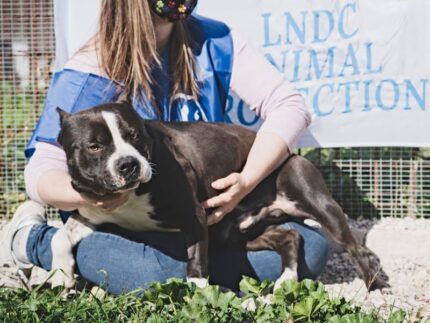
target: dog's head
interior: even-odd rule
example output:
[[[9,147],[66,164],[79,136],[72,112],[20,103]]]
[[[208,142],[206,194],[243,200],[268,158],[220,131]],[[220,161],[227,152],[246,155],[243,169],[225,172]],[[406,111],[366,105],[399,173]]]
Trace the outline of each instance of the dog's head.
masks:
[[[66,154],[69,171],[74,189],[81,193],[85,193],[91,196],[104,196],[137,188],[138,184],[150,181],[152,175],[152,171],[149,161],[151,152],[152,142],[138,114],[129,103],[109,103],[85,110],[72,115],[67,113],[59,108],[57,110],[60,116],[61,129],[58,139]]]

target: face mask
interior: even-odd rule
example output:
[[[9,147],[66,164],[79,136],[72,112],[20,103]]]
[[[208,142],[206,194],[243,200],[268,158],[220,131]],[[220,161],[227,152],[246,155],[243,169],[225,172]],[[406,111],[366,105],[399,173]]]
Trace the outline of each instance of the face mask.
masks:
[[[197,4],[198,0],[149,0],[152,11],[162,18],[167,18],[171,22],[179,21],[188,17],[194,9]]]

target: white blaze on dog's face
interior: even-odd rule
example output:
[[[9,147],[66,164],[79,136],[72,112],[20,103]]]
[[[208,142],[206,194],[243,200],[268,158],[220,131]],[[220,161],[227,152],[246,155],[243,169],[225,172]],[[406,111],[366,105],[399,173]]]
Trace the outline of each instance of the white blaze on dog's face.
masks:
[[[128,181],[134,179],[137,175],[137,180],[144,183],[149,181],[152,176],[152,170],[150,165],[146,158],[142,156],[136,148],[122,137],[116,114],[112,112],[103,111],[102,115],[110,131],[112,137],[114,149],[113,153],[108,157],[107,164],[107,169],[113,180],[119,188],[124,187],[128,184]]]
[[[139,116],[131,105],[122,103],[113,103],[99,106],[70,115],[58,108],[61,124],[61,130],[58,140],[66,154],[68,167],[72,180],[72,185],[78,192],[90,195],[104,196],[118,192],[134,189],[141,183],[149,182],[152,177],[152,171],[149,161],[152,144],[152,140],[148,134]]]

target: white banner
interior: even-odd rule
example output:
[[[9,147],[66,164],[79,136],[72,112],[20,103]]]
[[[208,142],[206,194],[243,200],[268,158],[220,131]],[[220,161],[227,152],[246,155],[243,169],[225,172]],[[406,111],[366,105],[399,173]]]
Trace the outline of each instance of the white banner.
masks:
[[[99,18],[101,0],[54,0],[54,15],[55,27],[56,49],[56,57],[54,70],[58,70],[62,69],[67,60],[94,35],[97,29]]]
[[[376,146],[405,146],[430,147],[430,116],[429,89],[430,67],[428,56],[430,52],[430,25],[428,21],[430,13],[430,1],[424,0],[273,0],[199,0],[198,13],[221,20],[240,32],[259,49],[266,58],[291,82],[302,92],[313,115],[312,125],[299,143],[303,147]],[[62,10],[57,4],[56,15],[60,11],[67,16],[66,23],[56,20],[58,30],[67,30],[63,41],[72,43],[65,47],[70,52],[58,58],[59,62],[79,47],[79,39],[88,38],[98,15],[94,12],[99,1],[55,0],[63,6]],[[227,106],[230,120],[254,128],[258,127],[260,121],[251,114],[242,102],[232,94],[229,98]],[[86,13],[87,18],[83,20],[81,14]]]

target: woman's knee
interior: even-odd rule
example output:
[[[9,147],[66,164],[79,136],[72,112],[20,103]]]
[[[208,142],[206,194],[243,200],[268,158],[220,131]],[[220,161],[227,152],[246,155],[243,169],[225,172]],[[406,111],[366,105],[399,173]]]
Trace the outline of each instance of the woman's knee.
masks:
[[[171,277],[185,277],[186,263],[174,259],[168,256],[156,249],[142,243],[138,243],[112,234],[99,232],[94,232],[79,243],[76,250],[76,261],[79,272],[84,278],[95,284],[104,286],[111,292],[116,294],[122,292],[131,291],[143,287],[147,287],[151,282],[158,281],[162,282]]]
[[[300,235],[300,239],[298,261],[297,271],[299,279],[309,278],[314,280],[323,271],[327,262],[329,251],[329,244],[327,239],[322,233],[303,224],[292,222],[290,222],[283,225],[284,229],[292,229],[297,230]],[[279,255],[273,251],[258,251],[254,252],[248,252],[248,258],[257,276],[261,280],[263,279],[276,280],[281,273],[281,260]]]

